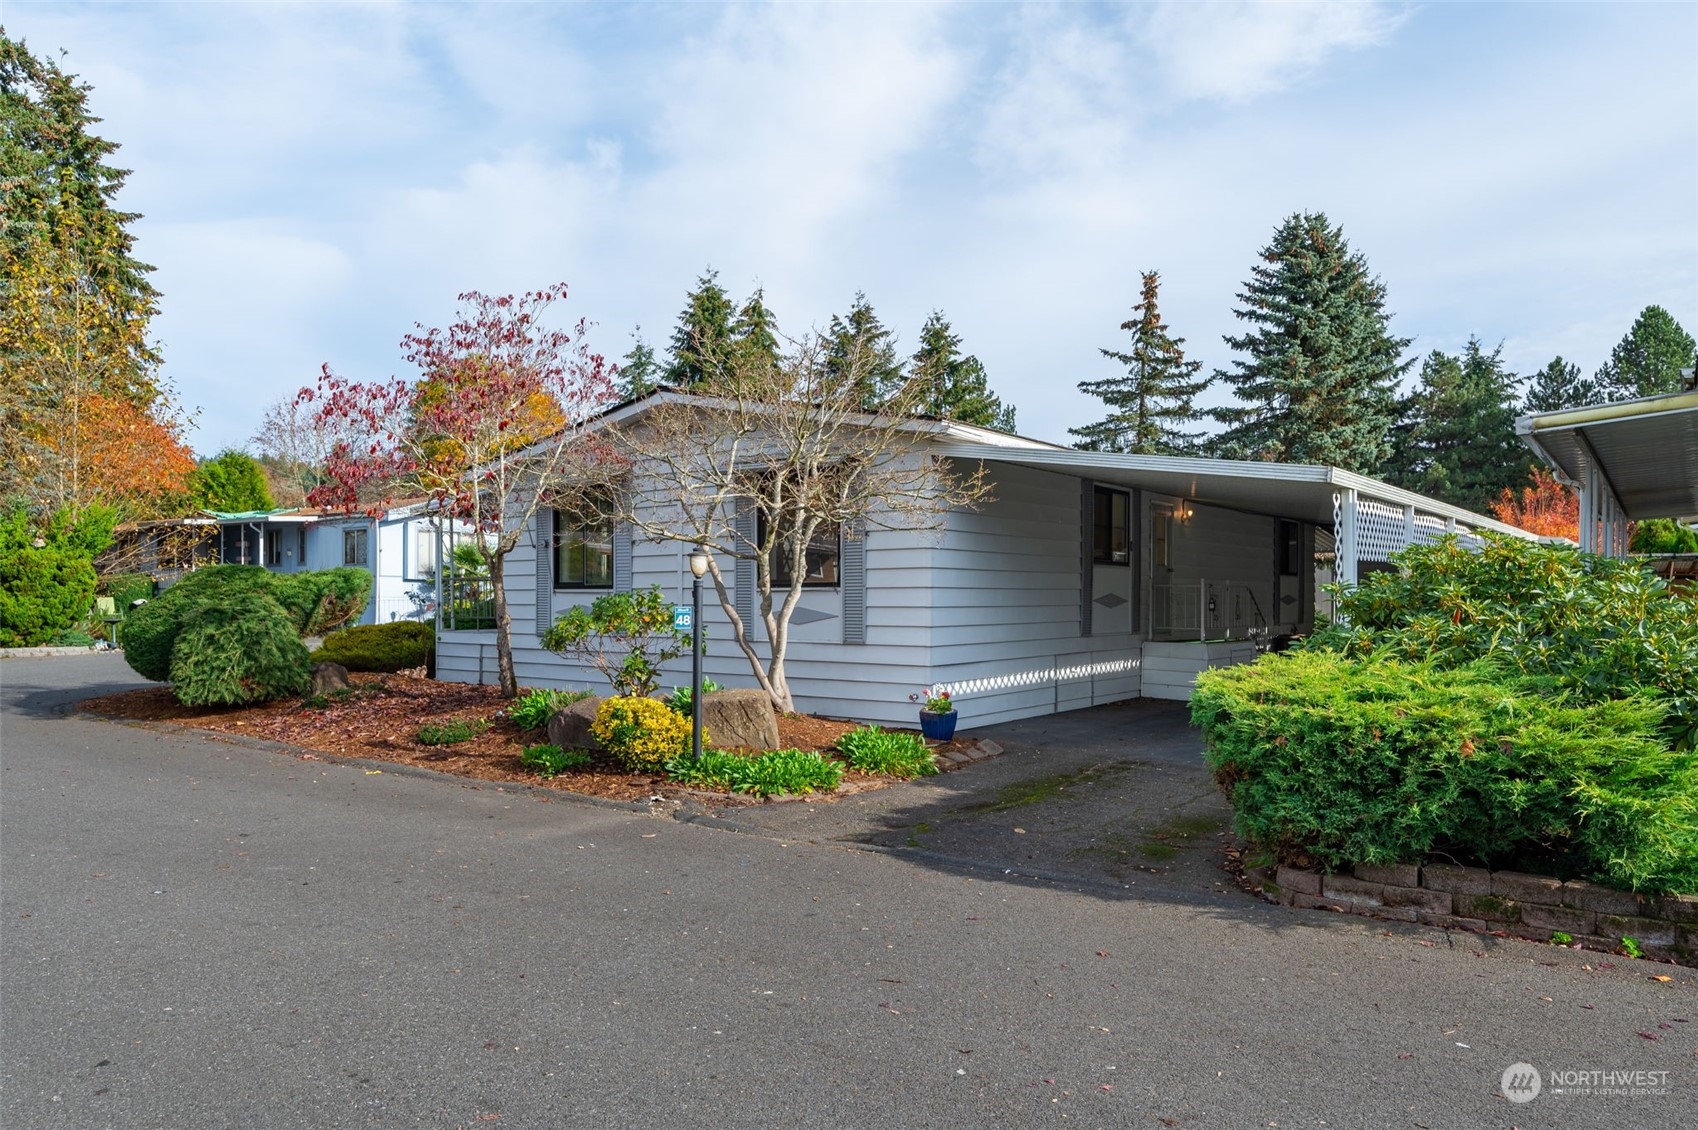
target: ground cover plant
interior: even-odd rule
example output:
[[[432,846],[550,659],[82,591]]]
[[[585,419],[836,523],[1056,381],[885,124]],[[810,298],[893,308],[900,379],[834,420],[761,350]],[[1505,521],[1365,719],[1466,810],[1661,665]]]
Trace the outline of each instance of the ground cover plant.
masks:
[[[486,719],[453,719],[444,722],[426,723],[418,728],[416,739],[420,744],[435,746],[452,745],[470,740],[488,731],[492,724]]]
[[[533,689],[519,696],[508,710],[508,717],[523,730],[537,730],[545,727],[554,714],[577,702],[593,697],[592,693],[586,690],[554,689]]]
[[[668,761],[686,752],[691,742],[692,724],[659,700],[643,697],[620,696],[606,699],[599,706],[591,731],[603,748],[625,769],[635,772],[660,772]],[[702,736],[704,744],[710,741],[705,729]]]
[[[904,779],[933,775],[938,772],[935,759],[923,740],[910,732],[884,730],[875,724],[848,732],[839,739],[837,747],[851,766],[864,772],[884,774]]]
[[[556,745],[544,743],[527,747],[520,756],[520,763],[531,768],[541,777],[550,779],[570,770],[586,768],[593,762],[593,754],[584,750],[564,750]]]
[[[434,657],[435,639],[434,624],[400,620],[381,624],[359,625],[340,629],[329,634],[311,656],[312,662],[334,662],[352,671],[391,672],[431,666]]]
[[[669,760],[665,767],[668,776],[677,783],[700,788],[721,789],[763,797],[788,794],[798,795],[835,790],[843,780],[844,766],[812,750],[782,749],[751,756],[727,751],[705,750],[699,760],[683,755]]]
[[[1415,863],[1437,853],[1477,864],[1584,877],[1627,890],[1698,891],[1698,752],[1667,745],[1661,728],[1667,704],[1651,696],[1588,698],[1549,679],[1529,680],[1488,662],[1450,668],[1383,657],[1361,660],[1313,649],[1204,673],[1192,698],[1192,719],[1206,734],[1208,763],[1233,804],[1238,831],[1283,862],[1335,870],[1351,864]]]

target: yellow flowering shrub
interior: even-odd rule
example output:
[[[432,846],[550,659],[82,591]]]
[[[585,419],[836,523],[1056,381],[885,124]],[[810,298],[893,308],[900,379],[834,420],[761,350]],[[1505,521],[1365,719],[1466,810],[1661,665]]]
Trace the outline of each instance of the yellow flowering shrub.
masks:
[[[667,760],[688,753],[691,735],[691,722],[659,700],[640,697],[611,697],[601,702],[591,729],[597,740],[623,767],[632,772],[661,771]],[[704,731],[704,745],[708,738]]]

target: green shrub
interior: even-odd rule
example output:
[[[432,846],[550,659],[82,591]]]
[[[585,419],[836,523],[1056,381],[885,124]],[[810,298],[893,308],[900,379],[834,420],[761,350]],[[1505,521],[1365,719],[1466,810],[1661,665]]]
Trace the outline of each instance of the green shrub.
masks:
[[[1372,573],[1338,599],[1338,618],[1304,645],[1358,658],[1373,655],[1452,668],[1487,660],[1512,675],[1550,678],[1554,685],[1592,702],[1651,694],[1667,702],[1665,736],[1670,743],[1689,748],[1698,740],[1698,593],[1678,593],[1635,563],[1491,534],[1478,552],[1470,552],[1448,537],[1436,543],[1412,547],[1393,556],[1399,571]]]
[[[689,786],[727,790],[761,796],[808,793],[835,789],[842,780],[843,766],[823,757],[818,752],[787,749],[766,752],[753,757],[724,751],[704,751],[699,761],[680,755],[668,761],[664,768],[671,779]]]
[[[661,665],[690,651],[692,633],[673,629],[672,606],[657,585],[643,591],[610,593],[597,597],[589,607],[577,606],[559,618],[542,636],[542,646],[559,654],[576,657],[597,669],[608,679],[619,697],[646,697],[657,688]]]
[[[885,731],[875,724],[846,733],[838,740],[837,747],[845,756],[852,767],[863,772],[884,774],[905,779],[933,775],[938,772],[933,755],[921,739],[912,733]]]
[[[1698,753],[1669,749],[1657,734],[1665,704],[1648,697],[1595,700],[1483,664],[1449,669],[1388,659],[1354,660],[1311,650],[1264,658],[1256,663],[1204,673],[1191,700],[1192,720],[1205,731],[1208,764],[1235,807],[1238,831],[1283,862],[1315,863],[1329,870],[1352,864],[1417,863],[1436,850],[1492,866],[1550,869],[1637,891],[1698,890]]]
[[[554,714],[577,702],[593,697],[592,693],[586,690],[550,689],[534,689],[518,697],[508,711],[508,716],[523,730],[535,730],[543,728]]]
[[[200,605],[186,618],[172,648],[169,674],[177,699],[190,706],[247,704],[304,693],[310,682],[310,665],[307,652],[287,615],[268,595],[246,592],[218,605]]]
[[[490,729],[490,722],[485,719],[455,719],[439,723],[426,723],[420,726],[416,734],[416,739],[420,744],[432,746],[457,744],[479,736]]]
[[[435,633],[433,624],[399,620],[384,624],[362,625],[340,629],[325,637],[322,646],[312,653],[313,662],[337,662],[351,671],[392,672],[429,665],[434,653]]]
[[[0,647],[23,647],[44,645],[61,631],[77,627],[91,605],[97,583],[91,560],[111,541],[112,513],[93,506],[76,518],[64,511],[42,522],[32,520],[21,507],[0,514]]]
[[[653,699],[626,696],[607,698],[599,707],[591,731],[604,748],[627,770],[633,772],[662,771],[667,761],[687,751],[691,740],[691,724],[663,703]]]
[[[1629,543],[1630,552],[1648,554],[1698,553],[1698,531],[1671,519],[1650,519],[1636,524]]]
[[[588,767],[592,760],[592,754],[583,750],[564,750],[553,744],[539,744],[527,748],[520,755],[520,763],[545,778],[553,778],[563,772]]]
[[[674,687],[672,694],[665,700],[667,705],[682,716],[690,719],[693,715],[693,689],[688,686]],[[703,695],[725,689],[712,680],[704,677],[702,681]]]
[[[92,647],[95,642],[94,637],[87,632],[73,628],[58,631],[48,642],[48,646],[59,647]]]
[[[224,606],[245,595],[266,595],[298,638],[330,619],[338,622],[363,610],[371,575],[360,569],[339,569],[293,574],[274,574],[259,566],[219,565],[193,571],[130,614],[124,626],[124,655],[135,672],[154,681],[170,681],[174,644],[189,620],[204,609]]]

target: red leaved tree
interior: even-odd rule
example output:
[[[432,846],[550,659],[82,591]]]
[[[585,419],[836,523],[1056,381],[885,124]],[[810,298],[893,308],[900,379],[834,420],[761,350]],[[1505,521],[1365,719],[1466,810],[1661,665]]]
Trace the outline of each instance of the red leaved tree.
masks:
[[[1494,518],[1540,536],[1563,537],[1579,541],[1579,497],[1543,469],[1536,468],[1531,472],[1532,484],[1517,491],[1507,487],[1489,506]]]
[[[504,570],[507,557],[529,533],[540,508],[580,507],[617,477],[616,461],[604,443],[574,427],[614,398],[613,368],[583,343],[587,322],[580,320],[571,333],[543,327],[540,316],[568,293],[564,283],[514,297],[461,293],[458,319],[446,329],[419,327],[400,344],[421,375],[417,381],[356,382],[341,378],[325,365],[317,386],[298,393],[320,423],[358,436],[335,445],[325,466],[325,481],[308,495],[311,504],[376,514],[404,499],[430,498],[444,517],[460,519],[476,530],[493,597],[500,687],[509,697],[517,694]]]

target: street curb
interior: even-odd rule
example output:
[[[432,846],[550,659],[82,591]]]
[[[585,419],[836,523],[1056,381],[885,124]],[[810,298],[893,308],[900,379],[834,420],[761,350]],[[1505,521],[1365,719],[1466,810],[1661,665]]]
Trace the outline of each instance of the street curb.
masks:
[[[0,658],[46,658],[62,656],[80,656],[109,654],[114,655],[122,655],[121,649],[113,648],[79,647],[43,647],[0,648]]]

